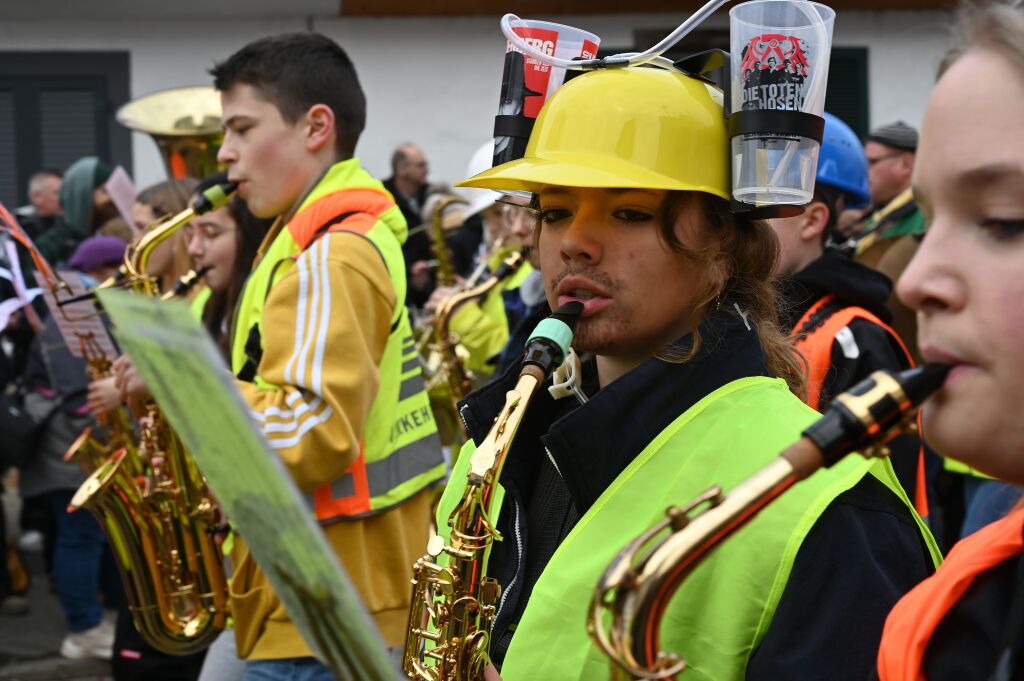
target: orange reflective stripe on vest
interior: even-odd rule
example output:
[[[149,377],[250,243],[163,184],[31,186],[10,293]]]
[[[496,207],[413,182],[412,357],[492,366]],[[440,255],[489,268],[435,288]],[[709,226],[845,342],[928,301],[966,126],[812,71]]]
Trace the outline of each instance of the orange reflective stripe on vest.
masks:
[[[338,517],[363,515],[371,510],[370,496],[364,452],[364,446],[361,441],[359,456],[342,476],[332,483],[318,487],[313,493],[314,510],[318,521],[324,522]]]
[[[381,214],[395,206],[393,199],[387,192],[364,188],[350,188],[330,193],[304,207],[288,222],[287,227],[292,237],[302,250],[306,250],[325,227],[329,231],[349,231],[364,235],[373,228]],[[331,224],[345,214],[343,227],[340,223]]]
[[[822,392],[831,364],[832,348],[838,333],[856,319],[861,319],[877,325],[886,330],[897,342],[910,366],[914,366],[914,360],[907,347],[898,334],[874,314],[861,307],[851,306],[838,309],[812,329],[796,338],[795,346],[804,356],[808,365],[807,388],[807,404],[818,411],[822,409]],[[928,516],[928,501],[925,474],[924,448],[922,444],[919,450],[915,490],[913,502],[916,510],[923,517]],[[818,300],[800,319],[789,335],[795,336],[811,323],[814,317],[836,301],[836,296],[829,294]]]
[[[807,333],[796,339],[796,346],[804,355],[808,363],[807,400],[808,405],[817,410],[821,409],[821,393],[831,365],[832,348],[837,334],[856,319],[863,319],[884,328],[897,342],[912,367],[914,359],[898,334],[875,315],[862,307],[850,306],[838,309],[820,324]],[[830,294],[817,301],[801,318],[794,327],[790,335],[794,336],[809,323],[816,314],[835,301],[835,296]]]
[[[978,577],[1004,561],[1024,552],[1024,509],[1020,509],[963,539],[955,545],[936,574],[921,583],[902,598],[890,613],[886,621],[878,657],[878,669],[880,681],[925,681],[924,660],[929,644],[937,628]]]

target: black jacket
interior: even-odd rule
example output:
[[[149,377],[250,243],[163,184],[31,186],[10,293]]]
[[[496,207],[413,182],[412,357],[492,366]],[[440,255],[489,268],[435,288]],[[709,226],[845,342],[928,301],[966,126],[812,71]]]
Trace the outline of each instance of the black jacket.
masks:
[[[507,540],[493,545],[488,571],[505,588],[492,634],[491,655],[499,668],[532,589],[556,548],[588,508],[655,436],[702,397],[735,379],[768,374],[757,335],[746,330],[740,318],[725,307],[701,327],[703,350],[687,364],[669,364],[653,358],[603,389],[583,383],[591,399],[582,407],[571,398],[555,401],[545,390],[536,395],[518,433],[501,476],[506,507],[500,515],[499,529]],[[931,572],[931,562],[912,517],[900,501],[871,476],[834,500],[813,528],[798,555],[788,584],[801,586],[786,590],[765,640],[752,659],[747,678],[759,680],[800,679],[864,679],[873,661],[886,613],[904,592]],[[482,442],[516,376],[515,369],[462,402],[461,412],[472,440]]]
[[[394,177],[382,181],[384,186],[391,194],[406,220],[410,233],[402,248],[406,266],[407,288],[406,304],[421,308],[427,301],[436,286],[436,278],[432,270],[427,286],[420,288],[412,287],[410,277],[412,264],[419,261],[428,261],[433,258],[432,245],[432,236],[428,230],[416,230],[424,221],[422,216],[396,188]],[[473,257],[483,237],[483,226],[479,216],[473,216],[461,227],[445,238],[445,242],[451,254],[454,270],[461,276],[467,276],[473,268]],[[429,186],[424,184],[415,198],[421,209],[427,199]]]
[[[828,248],[821,257],[796,274],[780,282],[781,303],[780,320],[782,327],[791,334],[802,330],[794,328],[805,313],[823,297],[830,294],[835,296],[836,302],[830,309],[854,306],[861,307],[888,324],[893,317],[886,303],[892,291],[892,282],[888,277],[849,258],[835,249]],[[831,364],[821,391],[820,402],[823,408],[837,395],[849,389],[878,369],[902,370],[910,367],[909,359],[892,333],[880,325],[864,319],[856,319],[847,326],[850,332],[844,342],[834,341],[832,345]],[[890,442],[891,460],[895,471],[908,496],[913,500],[916,490],[920,444],[920,439],[912,436],[901,436]]]
[[[781,299],[780,321],[783,328],[791,333],[802,316],[821,298],[830,294],[835,296],[841,307],[855,306],[863,308],[888,324],[893,317],[886,304],[892,290],[892,282],[884,275],[848,258],[835,249],[827,249],[821,257],[793,276],[780,282]],[[909,367],[908,359],[893,335],[884,328],[870,321],[857,318],[849,326],[856,349],[849,347],[845,348],[838,342],[833,343],[831,368],[823,386],[821,404],[826,405],[832,398],[848,389],[877,369],[901,370]]]

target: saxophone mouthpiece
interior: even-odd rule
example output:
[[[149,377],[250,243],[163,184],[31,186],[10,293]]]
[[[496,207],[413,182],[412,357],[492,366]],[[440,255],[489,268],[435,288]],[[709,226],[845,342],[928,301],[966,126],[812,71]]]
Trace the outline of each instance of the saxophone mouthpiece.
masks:
[[[930,364],[897,373],[889,370],[879,370],[833,400],[820,418],[802,433],[821,450],[826,466],[831,466],[852,450],[861,450],[865,454],[897,434],[901,422],[912,415],[922,402],[941,387],[950,370],[948,365]]]
[[[919,405],[942,386],[952,367],[944,364],[928,364],[907,371],[902,375],[903,381],[903,388],[909,400],[915,405]]]
[[[186,294],[199,283],[204,275],[212,269],[212,266],[205,266],[198,269],[191,270],[174,283],[170,290],[169,290],[161,296],[161,300],[167,300],[180,297]]]
[[[561,306],[548,318],[552,319],[556,319],[562,322],[568,326],[571,332],[574,332],[575,327],[582,314],[584,307],[583,303],[579,301],[572,301]]]
[[[224,205],[231,196],[237,189],[238,185],[237,182],[225,182],[211,187],[206,190],[198,197],[193,202],[191,206],[196,215],[200,215],[216,209]]]

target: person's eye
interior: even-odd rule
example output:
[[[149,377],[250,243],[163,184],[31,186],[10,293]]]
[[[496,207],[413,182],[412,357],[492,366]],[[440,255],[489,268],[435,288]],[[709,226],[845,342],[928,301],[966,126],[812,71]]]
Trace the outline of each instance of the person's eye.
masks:
[[[568,218],[571,214],[569,210],[561,208],[552,208],[546,209],[542,207],[539,211],[539,218],[543,224],[550,224]]]
[[[654,217],[652,213],[645,211],[633,209],[620,209],[613,213],[614,217],[622,221],[637,223],[650,221]]]
[[[989,232],[994,239],[998,240],[1009,240],[1017,237],[1024,233],[1024,220],[1008,219],[988,218],[981,222],[982,228]]]

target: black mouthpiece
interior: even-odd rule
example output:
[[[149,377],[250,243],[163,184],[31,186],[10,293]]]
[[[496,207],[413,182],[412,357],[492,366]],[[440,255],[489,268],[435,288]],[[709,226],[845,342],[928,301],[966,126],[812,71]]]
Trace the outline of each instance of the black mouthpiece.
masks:
[[[928,364],[903,372],[901,376],[903,380],[903,387],[907,396],[913,404],[918,405],[942,386],[951,369],[951,366],[942,364]]]
[[[912,416],[917,407],[941,387],[949,371],[950,366],[934,364],[915,368],[898,373],[888,370],[877,371],[844,393],[834,398],[819,420],[809,426],[803,433],[821,449],[827,466],[831,466],[852,451],[865,449],[883,443],[897,434],[905,419]]]
[[[193,201],[191,207],[197,215],[203,214],[216,209],[224,205],[230,197],[236,190],[238,186],[237,182],[228,182],[215,185],[207,189]]]
[[[577,301],[573,301],[560,306],[549,318],[556,319],[563,322],[573,331],[581,316],[584,308],[584,303]]]
[[[525,250],[513,253],[506,257],[496,271],[494,272],[494,276],[500,281],[506,279],[517,271],[522,264],[525,258]]]
[[[199,283],[204,275],[213,268],[210,266],[206,266],[201,268],[191,271],[174,283],[171,289],[165,297],[170,298],[175,298],[180,297],[186,294]]]

